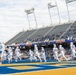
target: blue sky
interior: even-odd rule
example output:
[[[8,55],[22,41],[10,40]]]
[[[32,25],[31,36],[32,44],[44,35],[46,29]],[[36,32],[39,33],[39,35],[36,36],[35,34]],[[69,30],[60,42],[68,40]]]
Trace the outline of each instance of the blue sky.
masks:
[[[57,1],[58,6],[61,20],[61,23],[69,21],[68,20],[67,11],[66,7],[65,0],[0,0],[0,41],[1,41],[5,42],[11,38],[19,32],[23,30],[27,30],[29,29],[29,25],[27,19],[26,12],[25,14],[24,10],[29,9],[31,9],[33,7],[35,8],[35,12],[38,24],[38,28],[41,27],[43,27],[43,25],[46,26],[50,26],[50,19],[48,10],[47,5],[49,2],[55,3],[53,2]],[[51,11],[51,15],[53,15],[55,16],[52,16],[53,24],[58,24],[59,20],[58,21],[57,9],[56,8],[49,10]],[[35,28],[35,24],[33,14],[32,14],[28,16],[30,17],[29,18],[31,22],[31,28]],[[76,2],[74,2],[68,5],[69,6],[69,10],[71,11],[72,10],[76,10]],[[76,20],[75,14],[76,16],[76,11],[72,11],[74,12],[70,12],[70,13],[71,20]]]

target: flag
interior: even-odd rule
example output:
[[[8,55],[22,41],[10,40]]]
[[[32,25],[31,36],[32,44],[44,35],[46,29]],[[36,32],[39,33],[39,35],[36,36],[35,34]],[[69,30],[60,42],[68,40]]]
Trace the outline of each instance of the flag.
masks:
[[[29,10],[25,10],[25,12],[28,14],[26,15],[33,13],[34,13],[34,8],[33,8]]]

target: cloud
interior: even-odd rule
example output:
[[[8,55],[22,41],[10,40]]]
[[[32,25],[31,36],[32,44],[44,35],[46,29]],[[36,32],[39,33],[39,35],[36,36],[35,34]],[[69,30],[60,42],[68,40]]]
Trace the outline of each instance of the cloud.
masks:
[[[38,25],[38,27],[43,27],[43,25],[46,26],[50,26],[50,21],[51,23],[50,19],[47,5],[48,3],[57,1],[58,6],[60,15],[61,21],[62,22],[68,21],[67,10],[65,2],[65,0],[0,0],[0,37],[1,35],[0,40],[1,40],[5,42],[15,35],[15,34],[24,29],[25,30],[29,29],[29,25],[27,20],[27,16],[24,10],[27,9],[29,9],[33,7],[35,8],[35,13]],[[53,8],[55,9],[50,9],[52,17],[53,22],[54,23],[52,24],[57,23],[59,22],[57,8]],[[29,17],[32,29],[33,28],[37,27],[36,26],[33,14],[29,15]],[[69,7],[70,12],[72,10],[76,10],[76,2],[74,2],[68,5]],[[71,12],[70,13],[71,20],[76,20],[76,18],[74,16],[76,13],[75,11]]]

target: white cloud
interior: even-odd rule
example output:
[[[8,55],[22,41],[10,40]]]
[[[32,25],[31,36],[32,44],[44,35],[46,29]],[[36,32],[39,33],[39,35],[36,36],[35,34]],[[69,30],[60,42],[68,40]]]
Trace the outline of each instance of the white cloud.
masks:
[[[53,2],[54,3],[56,1],[57,1],[58,6],[60,14],[61,22],[68,21],[67,11],[66,7],[65,0],[4,0],[0,0],[0,40],[4,41],[5,42],[12,37],[17,33],[22,30],[24,29],[25,30],[29,29],[29,25],[27,19],[26,13],[24,11],[25,9],[29,9],[33,7],[35,8],[35,12],[38,25],[38,27],[42,27],[43,25],[45,26],[49,26],[50,24],[50,19],[48,10],[47,5],[49,2]],[[52,15],[57,14],[56,8],[52,9],[51,8],[51,12],[53,23],[53,24],[56,23],[60,22],[58,21],[58,17],[57,15],[55,16]],[[29,17],[31,22],[31,26],[32,28],[36,26],[35,23],[33,14],[29,15]],[[68,5],[69,7],[70,12],[72,10],[76,10],[76,2],[74,2]],[[71,12],[70,13],[71,20],[76,20],[76,18],[74,16],[76,13],[75,11]]]

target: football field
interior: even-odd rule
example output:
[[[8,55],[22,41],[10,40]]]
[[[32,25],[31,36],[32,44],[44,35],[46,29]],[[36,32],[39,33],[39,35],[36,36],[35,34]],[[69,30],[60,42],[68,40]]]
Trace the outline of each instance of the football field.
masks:
[[[0,64],[0,75],[76,75],[76,61],[73,61],[71,64],[69,61],[65,61],[60,63],[56,62],[50,62],[44,63],[46,62],[39,62],[41,63],[37,62],[25,63],[21,63],[7,64]]]

